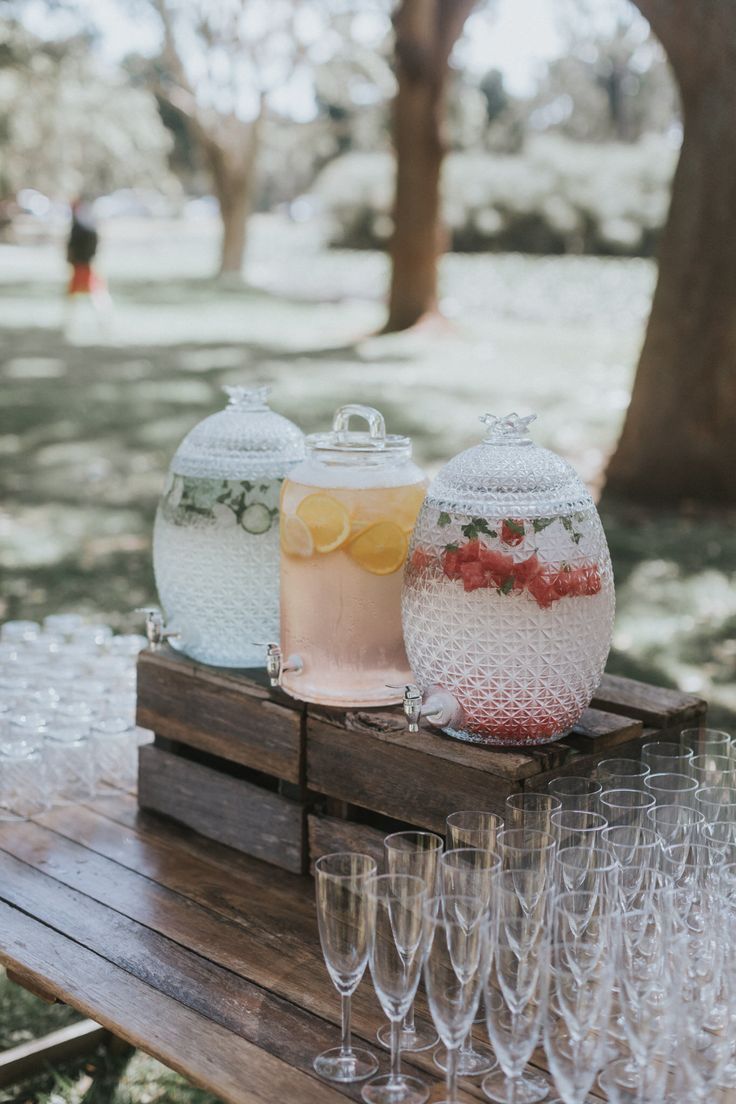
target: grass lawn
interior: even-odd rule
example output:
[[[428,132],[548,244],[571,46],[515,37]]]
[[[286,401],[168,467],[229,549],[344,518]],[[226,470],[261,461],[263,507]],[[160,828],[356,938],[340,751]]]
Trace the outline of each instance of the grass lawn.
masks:
[[[314,228],[263,216],[254,220],[244,287],[210,281],[217,248],[210,224],[120,223],[106,228],[103,261],[116,305],[109,330],[101,333],[91,318],[76,317],[66,338],[62,332],[63,255],[58,243],[0,247],[0,619],[72,609],[98,614],[120,628],[139,624],[131,609],[155,598],[150,561],[150,534],[158,494],[169,459],[182,436],[199,419],[223,404],[223,383],[269,381],[274,406],[310,431],[326,427],[336,406],[351,400],[375,405],[385,413],[390,431],[411,433],[417,457],[432,473],[452,454],[480,438],[479,413],[538,412],[536,439],[566,455],[595,488],[621,425],[653,286],[654,270],[650,262],[618,259],[449,256],[441,269],[444,323],[404,335],[377,337],[388,269],[379,254],[324,251]],[[713,702],[712,718],[726,725],[735,721],[736,530],[731,519],[619,509],[604,515],[616,571],[618,612],[610,669],[701,692]],[[139,1055],[112,1104],[202,1104],[209,1099]],[[47,1018],[68,1015],[4,988],[0,1005],[0,1033],[47,1031]],[[49,1095],[14,1095],[11,1099],[71,1104],[82,1099],[88,1073],[77,1069]]]

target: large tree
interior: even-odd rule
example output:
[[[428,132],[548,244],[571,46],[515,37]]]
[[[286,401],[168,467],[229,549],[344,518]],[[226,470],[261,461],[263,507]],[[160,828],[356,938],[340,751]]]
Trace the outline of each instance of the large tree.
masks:
[[[220,208],[223,229],[220,262],[221,273],[240,274],[246,238],[247,221],[253,199],[254,175],[264,114],[270,97],[283,92],[297,78],[312,46],[324,32],[324,5],[302,0],[151,0],[161,20],[164,41],[162,63],[155,85],[156,93],[184,115],[204,156]]]
[[[635,0],[665,48],[678,84],[682,103],[683,144],[673,186],[670,211],[660,247],[658,282],[623,432],[608,471],[607,491],[614,495],[656,504],[689,501],[736,504],[736,191],[736,80],[736,0]]]
[[[387,331],[407,329],[434,310],[437,302],[437,262],[444,245],[440,203],[440,173],[445,152],[444,121],[450,55],[477,0],[400,0],[394,16],[397,90],[393,110],[393,135],[397,161],[395,200],[393,212],[393,232],[390,247],[392,267]]]

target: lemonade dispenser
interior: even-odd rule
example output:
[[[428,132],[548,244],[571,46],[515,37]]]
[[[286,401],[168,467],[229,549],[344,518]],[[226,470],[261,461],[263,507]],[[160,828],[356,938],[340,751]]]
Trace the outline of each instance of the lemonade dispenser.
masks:
[[[402,635],[400,604],[402,576],[412,530],[427,487],[423,473],[411,460],[411,439],[386,433],[384,419],[375,408],[350,404],[336,411],[332,431],[307,437],[307,458],[289,473],[281,493],[281,620],[280,643],[269,648],[268,668],[272,681],[300,700],[343,707],[378,706],[400,701],[409,670]],[[351,429],[351,419],[363,419],[368,429]]]
[[[283,478],[304,456],[304,436],[296,425],[271,410],[267,401],[269,388],[224,387],[230,401],[225,409],[201,421],[182,441],[173,458],[156,516],[153,544],[154,570],[159,596],[168,621],[167,635],[174,646],[203,663],[229,667],[262,666],[263,644],[279,630],[279,568],[278,501]]]

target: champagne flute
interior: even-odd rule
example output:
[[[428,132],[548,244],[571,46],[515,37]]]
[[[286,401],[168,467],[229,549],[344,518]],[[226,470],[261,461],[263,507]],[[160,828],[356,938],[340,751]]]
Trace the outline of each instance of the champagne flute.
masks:
[[[492,880],[492,875],[501,868],[500,857],[484,850],[471,848],[460,848],[447,851],[442,855],[440,865],[440,883],[441,896],[460,900],[466,898],[481,900],[487,917],[489,912]],[[462,1042],[456,1057],[456,1073],[461,1076],[481,1076],[496,1068],[497,1062],[490,1047],[474,1044],[472,1033],[472,1021],[465,1038]],[[434,1057],[434,1064],[445,1072],[449,1071],[449,1051],[437,1051]]]
[[[433,832],[407,830],[388,835],[384,840],[386,872],[390,874],[403,874],[419,877],[425,884],[428,896],[434,896],[437,890],[440,857],[443,850],[443,839]],[[403,1051],[415,1053],[433,1048],[438,1043],[438,1036],[430,1024],[423,1023],[417,1024],[415,1020],[414,1004],[412,999],[402,1026],[400,1044]],[[377,1033],[378,1040],[387,1048],[391,1047],[392,1029],[390,1023],[382,1026]]]
[[[369,961],[371,976],[378,999],[391,1024],[391,1069],[389,1074],[376,1077],[363,1086],[362,1097],[369,1104],[424,1104],[429,1094],[427,1087],[419,1078],[402,1075],[400,1070],[402,1022],[412,1003],[416,992],[429,934],[424,915],[424,906],[428,896],[425,882],[420,878],[406,874],[386,874],[369,879],[367,891],[374,917],[369,944]]]
[[[489,926],[488,921],[488,901],[484,897],[443,895],[428,900],[425,906],[425,919],[429,931],[427,944],[428,948],[424,963],[424,979],[430,1009],[435,1025],[446,1048],[447,1095],[443,1104],[457,1104],[457,1083],[460,1048],[470,1029],[477,1009],[487,962]]]
[[[551,814],[562,809],[562,803],[560,799],[551,794],[531,792],[515,793],[507,796],[505,803],[507,811],[506,822],[508,828],[521,828],[537,830],[547,833],[551,831]]]
[[[340,1047],[327,1050],[314,1059],[313,1067],[320,1076],[328,1080],[344,1083],[365,1080],[377,1071],[378,1063],[374,1055],[367,1050],[353,1048],[351,1044],[351,998],[365,971],[373,922],[373,907],[367,892],[368,883],[376,873],[376,862],[368,856],[358,853],[342,852],[321,856],[315,864],[315,885],[319,934],[323,954],[330,978],[341,997],[342,1009],[342,1034]]]
[[[561,776],[551,780],[547,787],[549,793],[561,800],[563,810],[579,810],[593,812],[598,812],[598,800],[603,788],[601,783],[591,778],[580,776]]]
[[[494,853],[497,849],[497,835],[504,827],[504,820],[498,814],[482,810],[461,810],[450,814],[446,819],[448,849],[469,848],[479,849]]]

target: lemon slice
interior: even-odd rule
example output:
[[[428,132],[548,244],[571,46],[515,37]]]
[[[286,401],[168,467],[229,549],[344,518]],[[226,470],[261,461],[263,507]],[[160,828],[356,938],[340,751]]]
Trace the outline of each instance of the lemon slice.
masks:
[[[413,531],[419,511],[426,495],[426,486],[422,484],[415,488],[412,488],[401,496],[396,511],[392,513],[393,518],[407,536],[410,536]]]
[[[282,516],[281,529],[281,544],[284,551],[289,554],[301,557],[308,557],[314,552],[314,544],[311,533],[308,527],[298,516]]]
[[[319,553],[325,554],[334,551],[343,545],[350,534],[351,526],[350,516],[346,508],[340,501],[326,494],[315,493],[307,496],[299,503],[296,512],[297,517],[307,526],[314,543],[314,549]]]
[[[399,525],[392,521],[385,520],[374,523],[357,535],[351,542],[348,548],[349,555],[363,568],[375,575],[386,575],[394,573],[402,566],[407,555],[408,545],[407,539]]]

